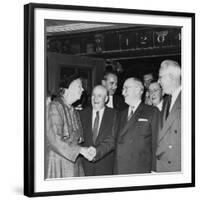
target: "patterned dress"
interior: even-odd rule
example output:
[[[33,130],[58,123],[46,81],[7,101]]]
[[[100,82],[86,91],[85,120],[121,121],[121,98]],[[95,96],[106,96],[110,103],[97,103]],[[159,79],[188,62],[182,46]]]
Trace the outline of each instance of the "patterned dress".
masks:
[[[73,107],[66,104],[62,98],[58,98],[51,102],[48,109],[47,113],[46,134],[46,170],[45,174],[47,179],[54,178],[60,178],[71,177],[84,176],[81,160],[79,156],[80,147],[79,143],[83,142],[82,132],[82,128],[80,120],[79,114]]]

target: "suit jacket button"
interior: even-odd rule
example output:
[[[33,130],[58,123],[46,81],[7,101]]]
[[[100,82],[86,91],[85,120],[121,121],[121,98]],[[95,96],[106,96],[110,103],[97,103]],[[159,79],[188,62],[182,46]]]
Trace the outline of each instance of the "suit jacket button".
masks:
[[[168,164],[171,164],[171,161],[168,161]]]
[[[174,133],[177,134],[177,130],[174,130]]]
[[[167,146],[169,147],[170,150],[172,147],[172,145]]]

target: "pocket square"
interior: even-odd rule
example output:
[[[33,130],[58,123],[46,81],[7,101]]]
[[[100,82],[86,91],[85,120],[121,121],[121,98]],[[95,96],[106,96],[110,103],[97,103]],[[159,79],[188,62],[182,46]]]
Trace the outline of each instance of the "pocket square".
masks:
[[[140,118],[139,117],[138,121],[148,121],[148,119]]]

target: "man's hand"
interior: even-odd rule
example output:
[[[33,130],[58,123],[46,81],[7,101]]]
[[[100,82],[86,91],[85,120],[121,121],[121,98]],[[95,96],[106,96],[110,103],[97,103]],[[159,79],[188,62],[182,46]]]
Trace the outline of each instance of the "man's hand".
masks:
[[[80,155],[81,154],[89,161],[91,161],[95,158],[96,154],[96,149],[95,148],[91,146],[92,147],[86,148],[88,147],[81,147],[80,151]]]
[[[88,149],[88,152],[91,157],[91,161],[94,160],[94,159],[96,155],[96,148],[92,146],[91,145]]]

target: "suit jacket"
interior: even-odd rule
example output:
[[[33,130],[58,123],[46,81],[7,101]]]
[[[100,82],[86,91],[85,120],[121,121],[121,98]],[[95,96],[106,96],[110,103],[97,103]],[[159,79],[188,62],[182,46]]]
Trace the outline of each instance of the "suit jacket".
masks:
[[[113,108],[119,111],[121,111],[125,110],[128,106],[125,102],[123,97],[119,95],[114,94],[113,97]]]
[[[109,175],[113,174],[114,154],[115,143],[116,131],[116,125],[117,115],[115,110],[107,107],[105,108],[104,112],[100,126],[97,138],[95,143],[93,142],[92,131],[92,107],[88,107],[81,112],[81,118],[83,129],[84,142],[84,146],[88,147],[93,146],[96,148],[97,152],[96,156],[93,162],[89,162],[87,159],[83,158],[83,166],[85,173],[86,176]]]
[[[158,172],[168,172],[181,171],[181,93],[180,93],[177,98],[166,121],[164,123],[162,128],[159,133],[158,140],[158,145],[156,154],[157,156],[157,162],[156,166]]]
[[[158,124],[159,118],[159,112],[158,108],[144,104],[145,103],[140,103],[140,104],[134,113],[131,119],[127,122],[128,109],[122,112],[119,121],[118,136],[116,148],[115,164],[114,169],[115,174],[125,174],[144,173],[148,173],[155,169],[155,160],[156,142],[158,130],[159,122]]]

